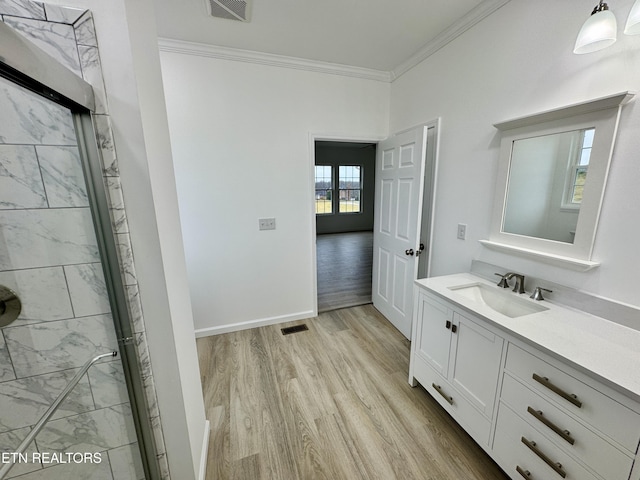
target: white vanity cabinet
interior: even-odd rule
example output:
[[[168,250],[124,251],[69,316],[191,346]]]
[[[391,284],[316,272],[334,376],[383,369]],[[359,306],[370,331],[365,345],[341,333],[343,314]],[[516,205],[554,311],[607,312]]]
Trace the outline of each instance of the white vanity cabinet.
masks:
[[[640,415],[634,405],[616,392],[588,379],[572,368],[542,353],[509,343],[506,360],[493,449],[498,461],[509,474],[517,473],[529,479],[544,478],[628,480],[640,440]]]
[[[454,308],[451,304],[442,301],[420,290],[417,296],[416,312],[417,320],[414,324],[411,361],[411,380],[416,379],[475,439],[479,443],[488,444],[499,376],[504,342],[503,338],[481,325],[482,321]]]
[[[474,316],[468,310],[479,311],[483,307],[471,308],[472,303],[454,293],[458,284],[473,283],[468,276],[453,277],[450,281],[426,280],[416,288],[409,380],[414,386],[418,381],[502,468],[514,480],[640,480],[640,395],[635,372],[640,371],[640,360],[635,345],[640,344],[638,333],[592,317],[584,317],[548,303],[546,312],[519,318],[495,317],[483,310]],[[610,357],[619,360],[603,366]],[[577,322],[568,322],[573,314]],[[612,377],[622,379],[618,384]]]

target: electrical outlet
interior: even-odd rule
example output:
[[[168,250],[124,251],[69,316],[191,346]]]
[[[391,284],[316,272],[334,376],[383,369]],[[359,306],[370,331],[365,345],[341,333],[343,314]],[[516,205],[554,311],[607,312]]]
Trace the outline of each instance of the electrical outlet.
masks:
[[[276,222],[275,218],[262,218],[260,219],[259,220],[259,230],[275,230],[276,228]]]
[[[465,240],[466,238],[466,231],[467,225],[465,224],[458,224],[457,231],[457,238],[460,239]]]

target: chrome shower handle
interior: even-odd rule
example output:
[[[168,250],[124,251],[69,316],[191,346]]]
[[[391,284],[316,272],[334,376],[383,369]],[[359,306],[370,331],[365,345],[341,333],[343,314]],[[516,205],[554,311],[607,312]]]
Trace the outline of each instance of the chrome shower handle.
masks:
[[[20,315],[22,304],[16,293],[8,287],[0,285],[0,327],[6,326],[13,322]]]

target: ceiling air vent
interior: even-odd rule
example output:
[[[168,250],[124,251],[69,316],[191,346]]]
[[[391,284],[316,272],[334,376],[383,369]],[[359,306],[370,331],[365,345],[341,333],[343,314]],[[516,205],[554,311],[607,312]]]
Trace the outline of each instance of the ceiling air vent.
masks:
[[[249,20],[249,12],[250,0],[208,0],[209,12],[211,16],[215,17],[248,22]]]

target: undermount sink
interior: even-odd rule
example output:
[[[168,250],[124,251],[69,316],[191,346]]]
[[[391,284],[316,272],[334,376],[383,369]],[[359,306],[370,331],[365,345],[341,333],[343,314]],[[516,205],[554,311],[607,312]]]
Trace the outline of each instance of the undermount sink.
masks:
[[[503,315],[513,318],[519,317],[548,310],[545,306],[534,302],[524,298],[520,298],[517,294],[510,291],[505,291],[496,286],[492,286],[480,283],[475,283],[459,286],[449,287],[449,289],[473,301],[484,305]]]

